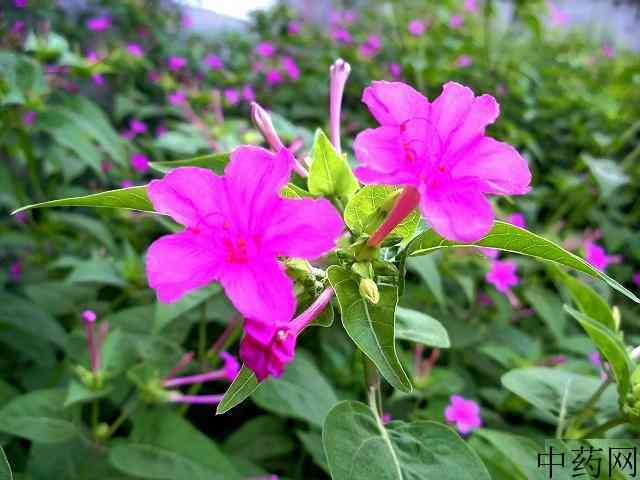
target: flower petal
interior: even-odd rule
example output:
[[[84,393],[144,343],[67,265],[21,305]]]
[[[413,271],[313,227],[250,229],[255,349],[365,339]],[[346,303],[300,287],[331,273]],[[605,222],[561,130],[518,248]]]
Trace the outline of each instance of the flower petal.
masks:
[[[217,212],[217,198],[222,190],[222,179],[210,170],[197,167],[181,167],[167,173],[163,179],[151,181],[147,190],[148,196],[157,212],[169,215],[176,221],[182,225],[196,227],[205,217]]]
[[[325,254],[334,248],[337,240],[342,234],[344,230],[344,222],[341,216],[332,204],[327,199],[312,199],[306,198],[293,200],[287,199],[280,202],[277,209],[272,213],[268,230],[264,240],[265,248],[279,256],[297,257],[313,260]]]
[[[443,87],[442,93],[432,102],[431,119],[443,141],[447,142],[451,133],[461,125],[466,118],[474,102],[475,96],[471,89],[455,82],[448,82]]]
[[[477,186],[473,184],[469,185],[465,182],[458,182],[449,184],[446,189],[432,189],[420,188],[421,198],[420,205],[422,213],[437,233],[449,240],[470,243],[478,240],[488,233],[492,227],[494,218],[491,205]]]
[[[207,235],[194,233],[188,230],[180,233],[163,236],[150,245],[146,258],[146,271],[150,287],[156,289],[159,300],[167,303],[176,301],[192,290],[205,286],[217,278],[222,258],[211,246],[211,242]]]
[[[250,263],[227,264],[220,274],[220,281],[224,288],[227,295],[239,312],[245,317],[257,319],[267,322],[274,322],[278,323],[291,320],[295,309],[295,297],[293,291],[293,283],[285,273],[283,268],[274,258],[253,258]]]
[[[457,178],[472,177],[484,180],[486,184],[485,193],[508,195],[518,195],[527,193],[530,189],[531,174],[526,160],[512,146],[489,137],[484,137],[473,144],[470,149],[465,151],[464,156],[456,164],[452,171],[452,177]]]
[[[501,112],[498,104],[493,96],[485,94],[475,98],[471,104],[462,122],[450,135],[448,140],[447,151],[451,153],[459,152],[463,148],[473,142],[480,136],[484,135],[485,128],[496,120]]]
[[[364,90],[362,100],[368,107],[371,113],[382,126],[398,126],[410,118],[428,118],[430,106],[428,99],[419,92],[408,85],[401,82],[375,81]]]

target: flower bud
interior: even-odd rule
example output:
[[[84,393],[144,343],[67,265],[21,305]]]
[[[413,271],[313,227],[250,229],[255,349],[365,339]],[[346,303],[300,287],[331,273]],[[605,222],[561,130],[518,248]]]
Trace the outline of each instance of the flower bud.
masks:
[[[374,281],[369,278],[364,278],[360,280],[359,287],[359,292],[362,297],[366,299],[371,303],[375,305],[380,301],[380,296],[379,291],[377,285]]]
[[[619,331],[620,329],[621,320],[621,316],[619,308],[617,306],[613,306],[612,309],[612,316],[614,321],[615,331]]]
[[[277,152],[284,147],[272,123],[270,115],[256,102],[251,102],[251,115],[254,123],[273,150]]]

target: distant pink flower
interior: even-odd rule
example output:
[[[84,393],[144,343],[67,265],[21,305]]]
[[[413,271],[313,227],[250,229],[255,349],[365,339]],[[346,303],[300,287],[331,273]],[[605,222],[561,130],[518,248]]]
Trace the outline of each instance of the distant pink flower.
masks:
[[[93,31],[97,32],[106,30],[110,28],[112,23],[112,20],[110,16],[103,16],[99,17],[94,17],[89,19],[86,24],[87,28]]]
[[[141,134],[146,133],[147,129],[147,124],[137,119],[134,118],[130,120],[129,127],[132,132],[136,134]]]
[[[127,130],[123,130],[120,135],[126,140],[128,141],[132,141],[135,137],[136,135],[132,130],[128,129]]]
[[[472,243],[487,234],[493,225],[494,215],[486,195],[521,195],[529,192],[531,176],[526,160],[511,146],[484,135],[485,127],[495,121],[499,114],[499,106],[491,95],[475,96],[472,90],[453,81],[444,85],[441,95],[432,102],[408,85],[398,82],[375,81],[363,92],[363,101],[380,124],[380,128],[364,130],[355,138],[354,149],[359,165],[355,170],[356,176],[365,184],[405,185],[407,215],[418,203],[425,218],[439,234],[450,240]],[[392,218],[391,214],[383,226],[388,229],[405,217]],[[377,235],[380,230],[370,239],[370,246],[385,237]]]
[[[353,10],[347,10],[343,12],[342,16],[342,20],[346,25],[352,24],[356,21],[357,17],[357,13]]]
[[[300,72],[299,68],[297,64],[293,58],[288,56],[283,56],[281,60],[282,67],[290,78],[296,82],[300,77]]]
[[[106,160],[102,160],[101,163],[101,171],[106,174],[112,171],[113,167],[112,163]]]
[[[247,102],[250,102],[255,101],[255,93],[253,87],[250,85],[245,85],[242,89],[242,95],[243,99]]]
[[[499,257],[500,253],[501,252],[497,249],[493,248],[480,247],[479,249],[482,254],[491,259],[495,259]]]
[[[151,83],[156,83],[158,82],[160,78],[160,74],[156,71],[150,71],[148,75],[148,78]]]
[[[225,98],[225,99],[229,105],[233,105],[237,104],[240,100],[240,95],[237,89],[231,88],[226,88],[223,93]]]
[[[478,12],[479,8],[477,2],[477,0],[464,0],[464,4],[463,9],[467,12],[471,13],[475,13]]]
[[[24,8],[27,6],[28,0],[14,0],[14,6],[17,8]]]
[[[183,14],[181,20],[181,27],[184,29],[188,29],[192,27],[193,23],[191,16]]]
[[[144,56],[144,51],[142,47],[139,44],[135,43],[129,43],[126,48],[128,53],[133,56],[136,57],[140,58]]]
[[[463,25],[464,21],[462,16],[460,15],[454,15],[450,17],[449,26],[454,29],[460,29]]]
[[[389,66],[389,71],[393,79],[396,80],[400,78],[401,74],[401,67],[399,64],[395,63],[391,63]]]
[[[620,263],[621,257],[617,255],[612,256],[608,255],[604,248],[591,240],[584,241],[585,259],[596,268],[600,270],[605,271],[608,266],[613,263]]]
[[[414,19],[408,23],[408,30],[410,34],[417,37],[422,35],[425,31],[426,29],[426,25],[422,20]]]
[[[123,188],[129,188],[135,185],[133,181],[129,179],[125,179],[120,182],[120,187]]]
[[[551,24],[557,27],[563,27],[569,24],[570,20],[568,14],[560,8],[558,6],[554,1],[550,0],[546,0],[546,4],[549,12],[550,20]]]
[[[588,358],[590,362],[591,363],[598,368],[602,368],[602,362],[601,357],[599,351],[594,351],[588,354]]]
[[[26,224],[27,223],[29,218],[27,212],[22,211],[15,214],[14,215],[15,220],[20,223],[22,224]]]
[[[90,323],[94,323],[95,322],[97,317],[95,312],[92,310],[84,310],[81,314],[82,319],[86,322]]]
[[[22,277],[22,264],[20,260],[15,260],[17,261],[12,262],[9,267],[9,277],[12,282],[16,283],[20,282],[20,281]]]
[[[34,122],[35,121],[37,116],[37,112],[33,111],[28,111],[23,114],[22,119],[23,123],[28,126],[31,126]]]
[[[554,365],[554,366],[558,365],[562,365],[566,363],[567,359],[566,355],[560,354],[558,355],[554,355],[550,357],[549,357],[548,361],[550,365]]]
[[[152,244],[147,252],[146,267],[150,287],[156,289],[160,302],[171,302],[181,299],[186,293],[218,280],[235,307],[244,317],[272,323],[291,318],[295,308],[293,284],[278,261],[278,257],[287,256],[312,260],[323,255],[333,248],[344,227],[341,217],[326,199],[284,199],[278,194],[289,179],[294,160],[289,151],[283,148],[276,155],[260,147],[240,146],[233,151],[223,177],[207,169],[195,167],[176,168],[160,180],[153,180],[148,187],[148,195],[156,211],[170,216],[185,227],[184,231],[162,237]]]
[[[341,27],[336,27],[331,29],[331,38],[336,41],[341,43],[348,44],[352,44],[352,37],[349,31]]]
[[[526,220],[524,214],[517,212],[515,212],[508,216],[506,221],[511,224],[518,227],[525,229],[527,228]]]
[[[96,51],[91,50],[89,51],[88,51],[85,57],[88,62],[92,63],[96,63],[100,61],[100,57]]]
[[[639,288],[640,286],[640,272],[633,274],[632,280]]]
[[[293,20],[295,21],[290,21],[287,26],[288,35],[291,36],[297,35],[300,32],[301,28],[301,22],[297,21]]]
[[[168,96],[169,103],[174,106],[178,106],[184,104],[186,101],[186,96],[184,92],[179,90],[171,93]]]
[[[382,420],[383,424],[387,425],[386,424],[392,421],[392,415],[389,413],[384,413],[381,420]]]
[[[448,422],[454,423],[458,431],[464,435],[469,433],[473,430],[481,427],[482,423],[480,412],[480,408],[477,402],[473,400],[468,400],[459,395],[452,395],[450,398],[450,402],[445,411],[445,417]]]
[[[103,86],[105,83],[105,81],[103,75],[99,73],[95,73],[91,75],[91,77],[95,85],[99,86]]]
[[[13,24],[11,29],[11,33],[15,34],[19,34],[23,32],[25,28],[26,25],[24,21],[20,20],[16,20]]]
[[[168,58],[167,64],[169,69],[169,70],[175,72],[180,70],[186,66],[187,64],[187,60],[183,57],[173,55]]]
[[[213,54],[210,54],[204,57],[204,64],[210,68],[208,69],[215,70],[220,70],[224,68],[224,64],[221,58],[217,55]]]
[[[614,58],[615,56],[615,52],[614,48],[610,45],[606,44],[603,44],[601,48],[603,56],[607,58]]]
[[[485,277],[486,281],[494,285],[499,292],[506,293],[513,287],[519,283],[519,279],[517,275],[517,266],[513,261],[507,260],[493,260],[491,263],[491,268]]]
[[[458,57],[456,61],[456,65],[460,68],[467,68],[471,66],[473,62],[471,57],[467,54],[463,54]]]
[[[148,157],[144,154],[137,152],[131,156],[130,161],[132,168],[137,171],[141,173],[145,173],[149,171],[149,164]]]
[[[282,73],[277,69],[275,68],[271,68],[266,74],[266,82],[271,86],[276,86],[282,83],[283,81]]]
[[[377,35],[373,34],[369,35],[364,43],[360,45],[358,51],[363,57],[367,58],[371,58],[376,55],[379,51],[381,47],[381,38]]]
[[[270,58],[275,52],[275,46],[271,42],[263,41],[257,44],[255,48],[255,52],[262,57],[266,58]]]

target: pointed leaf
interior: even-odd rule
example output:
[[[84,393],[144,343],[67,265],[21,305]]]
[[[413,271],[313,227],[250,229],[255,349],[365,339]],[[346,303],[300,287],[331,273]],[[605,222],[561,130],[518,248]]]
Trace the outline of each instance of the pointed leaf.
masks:
[[[319,128],[316,132],[311,154],[312,162],[309,169],[308,188],[310,193],[318,196],[335,197],[341,198],[345,203],[357,190],[359,186],[345,157],[337,153],[327,137]]]
[[[258,386],[258,382],[254,373],[244,365],[243,365],[239,373],[234,380],[225,393],[223,399],[217,407],[216,411],[216,415],[224,414],[225,413],[241,403],[253,393]]]
[[[396,338],[411,341],[429,346],[440,348],[446,348],[450,347],[450,341],[446,330],[442,324],[437,320],[419,311],[401,307],[396,307]]]
[[[0,447],[0,480],[13,480],[13,478],[9,462],[2,447]]]
[[[183,160],[167,161],[150,162],[150,166],[155,170],[162,173],[166,173],[176,168],[183,167],[200,167],[209,169],[218,174],[222,174],[226,166],[229,162],[229,153],[217,153]]]

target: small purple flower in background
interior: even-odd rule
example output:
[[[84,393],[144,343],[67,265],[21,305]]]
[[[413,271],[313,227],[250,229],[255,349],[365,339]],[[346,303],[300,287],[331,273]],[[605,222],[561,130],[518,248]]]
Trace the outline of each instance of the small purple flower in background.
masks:
[[[14,0],[14,6],[17,8],[24,8],[27,6],[28,0]]]
[[[126,48],[127,52],[131,55],[135,57],[140,58],[144,56],[144,51],[140,44],[134,43],[129,43]]]
[[[163,137],[162,136],[167,133],[168,130],[166,126],[162,123],[156,126],[155,135],[157,138]]]
[[[176,72],[180,70],[186,66],[187,62],[187,60],[183,57],[173,55],[171,56],[170,56],[167,62],[167,65],[170,71]]]
[[[408,30],[410,34],[417,37],[422,35],[426,30],[426,25],[422,20],[414,19],[408,23]]]
[[[91,63],[96,63],[100,61],[100,57],[96,51],[91,50],[89,51],[88,51],[85,57],[86,60]]]
[[[34,121],[35,121],[37,116],[37,112],[33,111],[28,111],[23,114],[22,119],[23,123],[27,126],[29,126],[33,125]]]
[[[301,28],[301,22],[293,20],[288,23],[287,27],[288,35],[291,36],[297,35],[300,32]]]
[[[15,214],[14,217],[17,222],[22,224],[26,224],[29,220],[28,213],[23,211]]]
[[[589,239],[584,242],[585,258],[588,262],[598,269],[604,271],[611,264],[616,263],[620,263],[621,259],[621,256],[617,255],[612,256],[608,255],[604,248],[593,241],[593,240]]]
[[[152,83],[156,83],[158,82],[160,78],[160,74],[156,71],[150,71],[148,75],[148,80]]]
[[[12,282],[16,283],[20,282],[20,281],[22,277],[22,264],[20,260],[15,260],[17,261],[12,262],[9,267],[9,277]]]
[[[86,24],[87,28],[93,31],[97,32],[104,31],[110,28],[112,23],[111,16],[106,16],[94,17],[89,19]]]
[[[600,378],[603,380],[607,379],[608,375],[606,371],[606,363],[602,361],[601,355],[600,355],[599,351],[595,351],[588,354],[588,358],[591,364],[595,366],[600,372]]]
[[[449,404],[445,410],[445,417],[448,422],[454,423],[457,429],[461,434],[465,435],[469,433],[473,430],[481,427],[482,423],[479,404],[473,400],[468,400],[459,395],[451,395]]]
[[[517,274],[517,266],[513,261],[507,260],[495,260],[491,262],[491,268],[485,277],[486,281],[494,285],[498,291],[505,294],[509,291],[511,287],[518,285],[519,281]]]
[[[137,135],[139,134],[143,134],[147,132],[147,124],[137,119],[133,118],[130,122],[129,125],[130,131]]]
[[[94,73],[96,74],[92,74],[91,77],[95,85],[100,86],[104,86],[105,82],[103,75],[99,73]]]
[[[183,14],[181,20],[181,27],[184,29],[188,29],[192,27],[193,23],[191,16]]]
[[[168,96],[169,103],[174,106],[178,106],[184,104],[186,101],[186,96],[184,92],[179,90],[171,93]]]
[[[639,288],[640,286],[640,272],[633,274],[632,280]]]
[[[266,82],[271,86],[276,86],[282,83],[283,81],[282,73],[277,69],[275,68],[271,68],[266,74]]]
[[[393,79],[396,80],[400,78],[402,72],[401,67],[399,64],[395,63],[391,63],[389,66],[389,71]]]
[[[270,42],[262,41],[257,44],[255,48],[255,52],[262,57],[266,58],[270,58],[275,53],[275,49],[274,45]]]
[[[491,259],[496,259],[498,258],[500,254],[500,250],[494,248],[480,247],[478,250],[487,257]]]
[[[369,35],[364,43],[360,45],[358,51],[363,57],[367,58],[371,58],[376,55],[379,51],[381,47],[381,41],[380,36],[374,34]]]
[[[391,414],[387,412],[388,413],[384,413],[381,420],[382,420],[382,423],[386,425],[387,424],[391,421],[392,421],[392,416]]]
[[[233,105],[237,104],[240,100],[240,95],[237,89],[231,88],[226,88],[223,93],[226,101],[229,105]]]
[[[218,55],[212,54],[208,54],[204,59],[204,64],[210,69],[215,71],[220,70],[224,68],[224,64],[222,60]]]
[[[253,87],[250,85],[245,85],[242,89],[242,95],[243,99],[247,102],[250,102],[255,101],[255,93]]]
[[[334,27],[331,31],[331,38],[335,41],[346,44],[352,44],[352,37],[349,31],[344,28],[340,27]]]
[[[123,130],[120,135],[121,135],[121,137],[128,141],[132,141],[135,138],[136,134],[132,131],[129,129],[125,130]]]
[[[458,57],[456,61],[456,65],[460,68],[467,68],[471,66],[473,62],[471,57],[467,54],[463,54]]]
[[[96,339],[95,336],[94,330],[97,317],[93,310],[85,310],[81,313],[81,317],[84,321],[86,325],[88,350],[90,355],[91,369],[92,373],[96,374],[100,369],[101,357],[100,359],[101,339]]]
[[[450,18],[449,25],[450,27],[454,29],[460,29],[463,25],[464,21],[462,16],[460,15],[454,15]]]
[[[24,21],[20,20],[16,20],[13,25],[11,29],[11,33],[15,34],[19,34],[23,32],[26,25]]]
[[[524,214],[517,212],[515,212],[508,216],[506,221],[511,224],[518,227],[525,229],[527,228],[526,220]]]
[[[548,9],[551,24],[557,27],[563,27],[567,26],[570,22],[569,17],[566,12],[559,8],[557,4],[551,0],[546,0],[546,4]]]
[[[131,156],[130,161],[132,168],[137,171],[141,173],[145,173],[149,171],[149,164],[148,157],[142,153],[136,152]]]
[[[299,68],[297,64],[293,58],[289,56],[283,56],[281,60],[282,67],[290,78],[294,81],[297,81],[300,77],[300,72]]]
[[[123,188],[129,188],[134,186],[134,182],[133,181],[129,179],[125,179],[120,182],[120,187]]]
[[[464,11],[471,13],[477,13],[479,9],[477,2],[477,0],[464,0],[464,5],[463,7]]]
[[[608,44],[604,44],[601,48],[602,53],[605,58],[614,58],[615,56],[615,52],[614,47]]]
[[[112,163],[107,160],[102,160],[101,163],[101,171],[106,174],[107,174],[112,171],[113,166]]]

